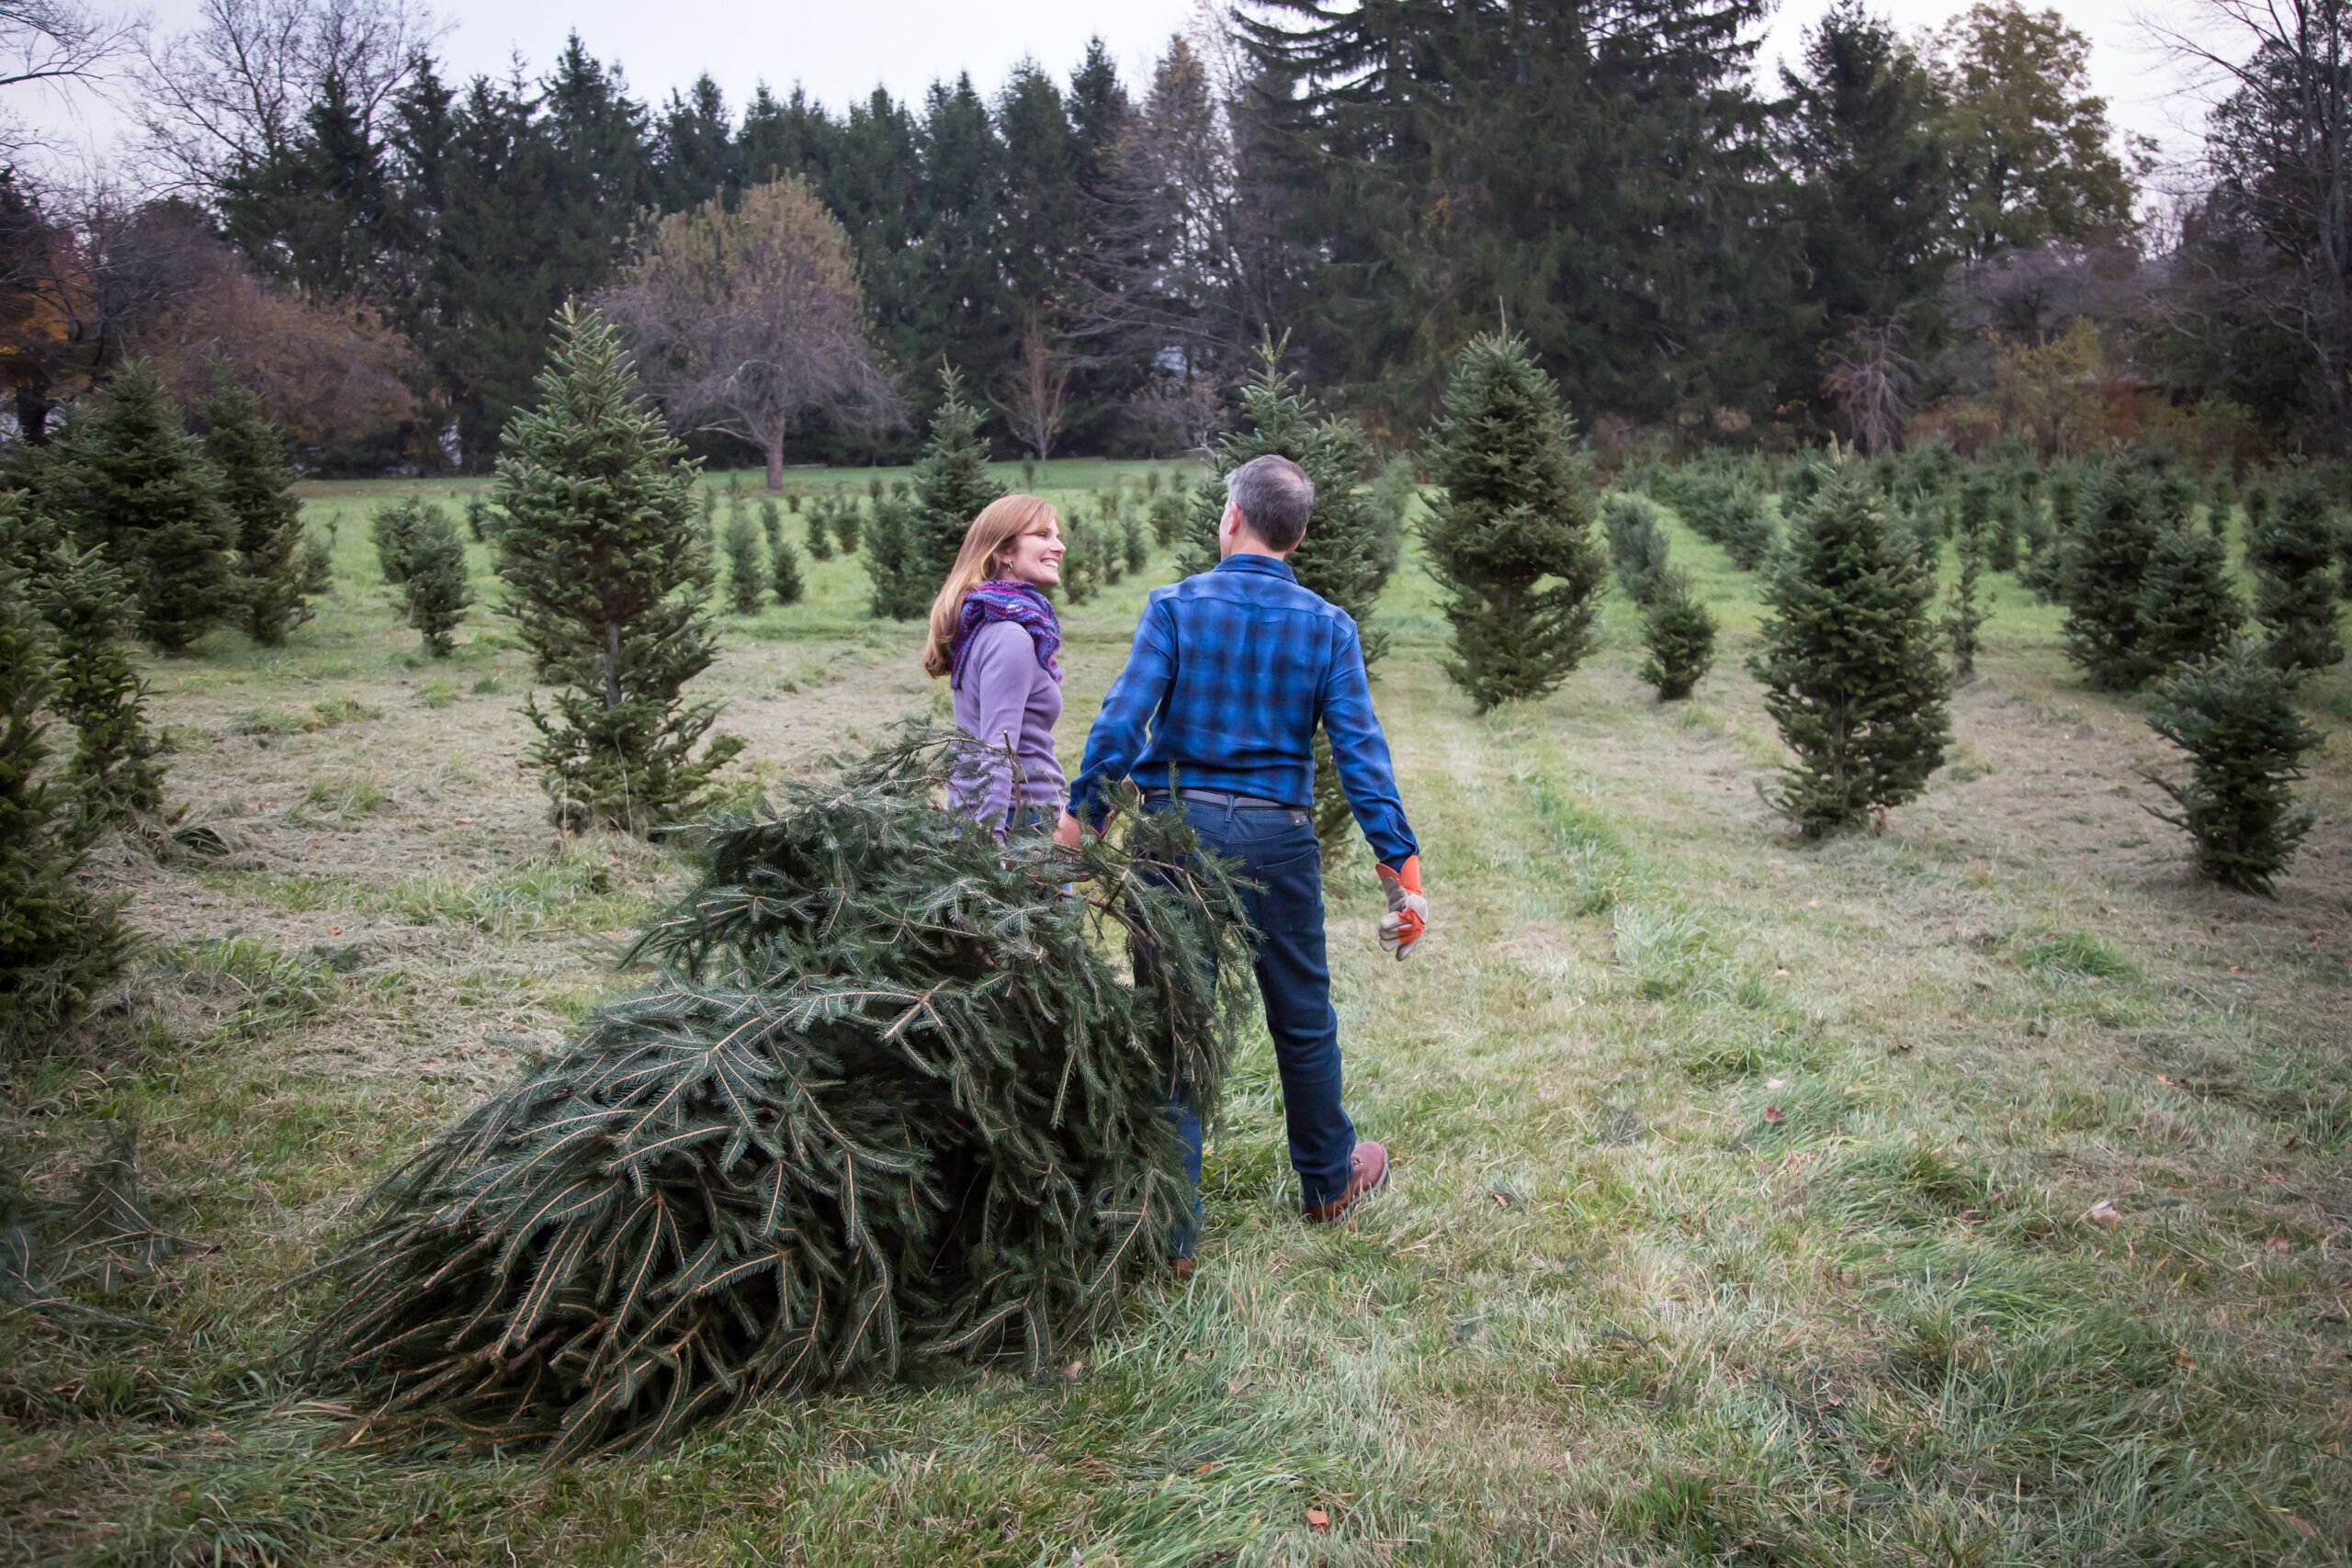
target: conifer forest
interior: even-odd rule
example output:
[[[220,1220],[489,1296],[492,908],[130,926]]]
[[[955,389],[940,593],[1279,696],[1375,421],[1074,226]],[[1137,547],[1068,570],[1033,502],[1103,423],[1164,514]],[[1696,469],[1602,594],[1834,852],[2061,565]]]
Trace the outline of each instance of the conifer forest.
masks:
[[[1754,0],[1207,0],[1148,51],[1073,35],[1063,57],[837,101],[796,81],[647,83],[561,17],[502,72],[474,74],[421,0],[200,0],[157,17],[87,0],[0,9],[0,1565],[1002,1564],[2227,1565],[2352,1561],[2352,0],[2160,0],[2125,31],[2088,6]],[[1059,521],[1057,755],[1071,776],[1153,594],[1218,562],[1230,472],[1273,454],[1316,489],[1296,581],[1353,618],[1430,908],[1409,964],[1382,951],[1383,885],[1322,736],[1311,786],[1349,1116],[1394,1156],[1387,1186],[1331,1224],[1306,1224],[1252,956],[1251,886],[1122,782],[1101,836],[993,835],[951,808],[975,757],[923,638],[970,523],[1001,497],[1042,496]],[[2160,145],[2094,90],[2096,65],[2129,47],[2195,111]],[[101,96],[120,118],[105,159],[62,156],[29,93]],[[1196,1259],[1191,1185],[1170,1086],[1189,1086],[1207,1128]]]

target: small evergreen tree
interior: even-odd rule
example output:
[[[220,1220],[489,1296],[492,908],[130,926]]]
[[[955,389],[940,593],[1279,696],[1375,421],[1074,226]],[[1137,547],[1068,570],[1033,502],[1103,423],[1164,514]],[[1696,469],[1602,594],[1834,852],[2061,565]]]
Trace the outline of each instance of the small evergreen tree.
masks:
[[[844,502],[836,508],[831,521],[833,530],[841,553],[845,556],[856,555],[860,548],[863,515],[859,503],[853,499]]]
[[[797,551],[788,541],[779,540],[773,555],[773,587],[775,599],[779,604],[791,604],[800,602],[806,592]]]
[[[291,492],[294,478],[282,433],[264,415],[258,397],[243,388],[222,386],[203,406],[198,415],[207,428],[203,447],[220,479],[220,498],[234,525],[238,590],[246,628],[257,644],[281,646],[290,629],[310,618],[301,547],[304,536],[300,502]]]
[[[46,630],[26,595],[26,577],[17,567],[0,562],[0,1055],[15,1057],[51,1030],[72,1021],[122,968],[126,941],[116,907],[95,897],[81,883],[88,838],[78,804],[45,765],[49,751],[39,713],[51,688]]]
[[[2153,671],[2167,671],[2220,651],[2234,638],[2246,615],[2245,605],[2231,580],[2225,546],[2210,533],[2186,526],[2168,529],[2160,539],[2142,578],[2140,612],[2142,651]]]
[[[909,614],[922,615],[952,569],[968,528],[980,511],[1007,492],[988,470],[988,444],[979,433],[982,411],[966,398],[961,376],[951,367],[942,371],[942,400],[933,418],[930,433],[913,471],[913,555],[920,568],[920,595]],[[842,538],[845,553],[855,549],[847,532]]]
[[[448,513],[437,505],[424,507],[410,538],[403,591],[407,619],[422,635],[424,648],[433,658],[445,658],[454,649],[453,634],[474,601],[463,544]]]
[[[128,580],[97,546],[81,550],[61,545],[37,591],[37,604],[53,634],[50,705],[74,726],[78,739],[69,771],[85,798],[85,817],[90,827],[161,813],[164,802],[163,771],[156,760],[160,750],[144,719],[144,688],[122,638]]]
[[[1172,547],[1182,534],[1187,509],[1182,486],[1171,483],[1166,491],[1154,496],[1149,507],[1150,526],[1154,543],[1162,549]],[[1152,476],[1157,479],[1159,471],[1152,470]]]
[[[2192,662],[2165,683],[2150,726],[2189,755],[2192,772],[2186,784],[2148,775],[2179,807],[2176,813],[2149,808],[2158,818],[2187,830],[2196,841],[2198,871],[2209,880],[2246,892],[2267,895],[2313,820],[2311,812],[2296,810],[2293,785],[2304,776],[2301,760],[2324,739],[2294,711],[2294,673],[2278,667],[2256,640],[2246,637],[2224,651]]]
[[[370,518],[370,535],[386,586],[400,588],[406,583],[416,543],[439,508],[415,492],[379,506]]]
[[[1985,542],[1985,566],[1996,572],[2014,573],[2018,568],[2020,541],[2020,514],[2025,504],[2016,493],[2004,493],[1995,502],[1990,527]]]
[[[1943,621],[1951,653],[1955,679],[1962,682],[1973,678],[1983,623],[1986,618],[1979,601],[1979,586],[1986,554],[1984,532],[1988,524],[1966,522],[1967,509],[1963,507],[1956,550],[1958,569],[1953,585],[1951,601]]]
[[[2224,460],[2216,465],[2213,470],[2208,502],[2208,523],[2211,533],[2217,538],[2226,538],[2229,521],[2235,505],[2235,490],[2231,464]]]
[[[2335,570],[2337,544],[2327,493],[2320,476],[2307,469],[2297,472],[2283,485],[2262,528],[2248,530],[2246,558],[2256,577],[2256,615],[2269,635],[2270,658],[2282,668],[2301,671],[2330,668],[2344,658]]]
[[[809,507],[806,516],[806,540],[808,552],[812,559],[821,561],[831,558],[833,552],[829,528],[829,507],[821,496]]]
[[[1668,543],[1655,505],[1645,497],[1624,491],[1612,491],[1603,501],[1602,516],[1615,571],[1622,590],[1637,604],[1649,605],[1668,567]]]
[[[1149,558],[1148,537],[1140,516],[1136,511],[1130,511],[1122,517],[1122,540],[1124,561],[1126,571],[1132,575],[1141,575],[1148,566]]]
[[[1842,477],[1792,519],[1789,538],[1764,586],[1768,617],[1750,669],[1766,688],[1765,702],[1795,757],[1773,801],[1808,837],[1822,836],[1916,797],[1942,761],[1948,736],[1948,682],[1938,660],[1928,610],[1935,583],[1889,530],[1883,502],[1857,479]]]
[[[871,588],[870,607],[876,618],[909,620],[926,611],[940,584],[934,582],[925,585],[925,568],[918,551],[912,507],[899,498],[887,496],[876,502],[865,534],[864,558]]]
[[[2162,668],[2150,652],[2144,623],[2142,580],[2164,534],[2153,477],[2143,466],[2124,454],[2104,462],[2081,494],[2077,525],[2064,542],[2061,583],[2067,656],[2084,669],[2095,689],[2134,690]]]
[[[760,527],[769,552],[773,556],[785,547],[782,527],[782,512],[774,497],[763,497],[760,503]]]
[[[476,543],[488,543],[489,534],[487,523],[489,504],[484,495],[478,491],[468,496],[465,512],[469,533]]]
[[[1072,509],[1064,515],[1063,535],[1066,551],[1061,569],[1061,591],[1072,605],[1087,603],[1093,597],[1103,581],[1098,536],[1082,513]]]
[[[768,588],[767,574],[761,558],[758,534],[748,517],[737,514],[728,525],[725,537],[729,564],[729,581],[731,606],[737,615],[756,615],[764,604]]]
[[[306,533],[301,552],[303,588],[306,598],[314,599],[327,595],[333,589],[333,549],[331,542],[314,532]]]
[[[700,808],[714,773],[742,748],[738,738],[710,735],[718,705],[685,701],[683,688],[712,662],[718,643],[707,606],[716,575],[694,516],[693,471],[657,412],[638,392],[635,373],[600,315],[567,304],[558,315],[550,364],[537,379],[536,405],[516,414],[506,429],[497,471],[497,500],[510,521],[500,539],[499,570],[508,588],[506,608],[542,679],[557,686],[551,714],[530,699],[525,711],[541,739],[533,752],[563,823],[602,823],[638,832]]]
[[[1432,575],[1444,592],[1443,610],[1453,629],[1453,655],[1444,668],[1481,713],[1502,702],[1538,698],[1555,689],[1591,649],[1604,564],[1591,536],[1592,505],[1571,445],[1572,426],[1554,384],[1516,335],[1487,334],[1473,340],[1458,359],[1438,420],[1427,439],[1427,464],[1437,491],[1421,530]]]
[[[235,524],[220,498],[220,479],[198,441],[187,433],[159,374],[144,360],[124,365],[94,413],[74,423],[64,474],[64,509],[83,544],[100,544],[130,578],[141,636],[164,652],[184,652],[236,607]]]
[[[1719,515],[1720,541],[1738,570],[1751,572],[1764,568],[1779,543],[1779,532],[1763,492],[1745,482],[1732,487]]]
[[[1713,619],[1686,572],[1667,570],[1652,581],[1644,619],[1644,642],[1648,655],[1640,671],[1643,679],[1655,686],[1661,702],[1686,698],[1712,666],[1716,629]]]
[[[1212,454],[1212,470],[1193,491],[1191,537],[1183,569],[1194,572],[1212,569],[1217,562],[1216,531],[1226,505],[1225,478],[1241,464],[1267,453],[1278,453],[1299,464],[1315,488],[1315,502],[1306,537],[1289,563],[1302,584],[1355,619],[1367,667],[1376,663],[1385,650],[1386,636],[1373,622],[1374,609],[1385,581],[1384,528],[1361,479],[1371,466],[1372,446],[1363,429],[1351,420],[1331,417],[1293,386],[1279,367],[1282,344],[1270,339],[1261,344],[1259,373],[1241,389],[1239,424],[1218,438]],[[1314,806],[1317,830],[1327,845],[1338,842],[1351,817],[1325,739],[1317,736]]]

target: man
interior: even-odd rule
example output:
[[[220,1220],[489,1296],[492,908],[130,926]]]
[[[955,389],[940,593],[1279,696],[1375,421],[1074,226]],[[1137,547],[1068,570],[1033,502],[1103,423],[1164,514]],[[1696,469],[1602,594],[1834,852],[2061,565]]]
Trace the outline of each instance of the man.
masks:
[[[1124,668],[1094,724],[1057,838],[1074,846],[1082,825],[1101,829],[1102,786],[1131,774],[1144,788],[1147,809],[1182,809],[1207,850],[1238,861],[1257,942],[1253,962],[1281,1077],[1291,1154],[1307,1224],[1334,1222],[1387,1180],[1389,1157],[1379,1143],[1359,1140],[1342,1107],[1340,1062],[1326,953],[1319,852],[1311,815],[1315,729],[1325,729],[1351,811],[1375,852],[1389,908],[1379,923],[1382,946],[1401,960],[1421,936],[1428,908],[1419,886],[1418,847],[1397,796],[1389,752],[1372,706],[1358,631],[1350,615],[1300,585],[1286,560],[1306,536],[1315,489],[1291,459],[1269,454],[1237,468],[1227,478],[1216,568],[1151,593]],[[1201,1124],[1180,1084],[1175,1110],[1195,1191],[1194,1221],[1178,1236],[1171,1261],[1179,1278],[1190,1277],[1201,1157]]]

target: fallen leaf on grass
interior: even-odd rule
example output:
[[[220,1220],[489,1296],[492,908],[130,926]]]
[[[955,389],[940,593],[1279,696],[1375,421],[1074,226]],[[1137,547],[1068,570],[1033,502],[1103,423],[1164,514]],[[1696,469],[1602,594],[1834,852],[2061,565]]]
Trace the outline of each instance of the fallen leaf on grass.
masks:
[[[1779,1105],[1767,1105],[1762,1113],[1762,1118],[1766,1123],[1777,1125],[1784,1122],[1786,1113]]]
[[[2120,1224],[2121,1216],[2120,1212],[2110,1201],[2101,1201],[2091,1207],[2083,1216],[2086,1221],[2111,1227]]]
[[[1325,1509],[1318,1507],[1309,1507],[1306,1511],[1306,1519],[1310,1529],[1318,1532],[1329,1531],[1330,1525],[1329,1516]]]
[[[1776,1090],[1785,1087],[1787,1080],[1778,1077],[1772,1077],[1766,1080],[1764,1087],[1771,1090]]]
[[[2175,1364],[2178,1367],[2185,1369],[2194,1369],[2196,1365],[2194,1359],[2184,1349],[2176,1352]]]
[[[2281,1235],[2274,1235],[2265,1239],[2264,1247],[2266,1252],[2276,1255],[2286,1255],[2290,1249],[2291,1245],[2287,1237]]]
[[[1074,1360],[1062,1368],[1062,1374],[1068,1381],[1078,1381],[1083,1377],[1086,1370],[1083,1361]]]

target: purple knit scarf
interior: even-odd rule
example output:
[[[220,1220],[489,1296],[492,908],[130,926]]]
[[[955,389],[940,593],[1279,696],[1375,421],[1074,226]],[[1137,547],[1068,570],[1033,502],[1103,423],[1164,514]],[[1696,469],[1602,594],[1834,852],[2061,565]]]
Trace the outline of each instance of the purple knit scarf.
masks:
[[[1058,682],[1063,675],[1057,660],[1060,635],[1057,612],[1040,590],[1027,582],[1007,580],[989,580],[972,588],[963,602],[949,649],[951,687],[959,687],[964,656],[971,637],[981,626],[993,621],[1011,621],[1023,626],[1032,637],[1040,665]]]

